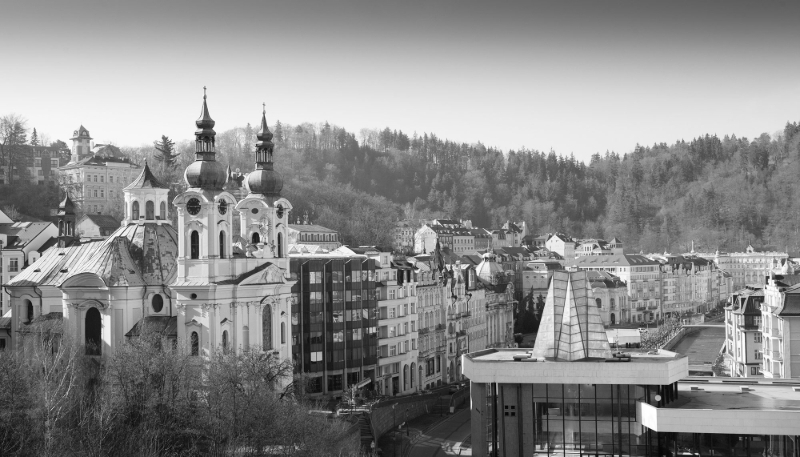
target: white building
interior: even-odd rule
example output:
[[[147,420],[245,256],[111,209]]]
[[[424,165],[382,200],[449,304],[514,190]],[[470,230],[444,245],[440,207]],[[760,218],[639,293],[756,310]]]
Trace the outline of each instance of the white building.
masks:
[[[123,197],[122,189],[141,173],[142,168],[130,162],[116,146],[100,144],[95,145],[88,131],[82,125],[74,132],[71,158],[69,162],[58,169],[60,185],[84,213],[99,213],[108,214],[122,205]]]
[[[196,159],[184,172],[189,189],[175,198],[171,207],[167,201],[168,189],[154,178],[147,167],[124,189],[125,217],[120,228],[105,240],[73,245],[63,242],[69,233],[60,230],[60,244],[50,249],[28,269],[12,280],[7,287],[13,291],[12,329],[25,336],[47,321],[62,321],[64,330],[85,346],[87,355],[108,357],[125,338],[140,333],[145,326],[184,343],[192,356],[205,357],[218,350],[240,350],[257,347],[287,361],[290,356],[289,313],[292,281],[288,279],[289,260],[286,254],[286,227],[291,204],[280,196],[283,180],[273,169],[271,135],[262,116],[255,157],[256,170],[248,176],[249,194],[240,202],[223,189],[228,176],[223,165],[216,161],[214,122],[210,117],[204,96],[200,119],[196,123]],[[178,226],[172,228],[168,212],[173,207],[178,213]],[[233,217],[240,219],[240,234],[232,234]],[[59,227],[68,227],[65,214]]]

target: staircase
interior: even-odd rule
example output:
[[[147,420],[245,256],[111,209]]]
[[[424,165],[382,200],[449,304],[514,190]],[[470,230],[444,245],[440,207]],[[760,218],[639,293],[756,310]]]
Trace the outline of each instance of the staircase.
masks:
[[[374,436],[371,429],[370,419],[368,414],[362,413],[359,418],[358,421],[360,427],[361,445],[362,450],[369,452],[371,451],[371,445],[374,439]]]

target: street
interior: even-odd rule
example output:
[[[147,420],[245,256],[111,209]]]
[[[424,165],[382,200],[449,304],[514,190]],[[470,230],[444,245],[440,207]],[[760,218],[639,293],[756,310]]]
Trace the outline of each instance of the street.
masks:
[[[454,455],[471,456],[471,450],[469,442],[470,432],[470,411],[468,408],[460,410],[418,438],[416,442],[410,449],[408,456],[419,457],[450,456]]]

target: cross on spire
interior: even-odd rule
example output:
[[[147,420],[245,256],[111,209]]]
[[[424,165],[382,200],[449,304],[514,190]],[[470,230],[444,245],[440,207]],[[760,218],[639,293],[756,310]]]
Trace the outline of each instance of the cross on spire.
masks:
[[[265,114],[265,102],[262,102],[262,113]]]
[[[207,90],[206,86],[203,87],[204,93],[204,101],[206,98],[206,88]]]

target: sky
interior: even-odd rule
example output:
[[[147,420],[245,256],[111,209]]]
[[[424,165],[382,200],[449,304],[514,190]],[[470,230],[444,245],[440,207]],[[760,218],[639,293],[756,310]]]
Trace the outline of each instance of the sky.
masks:
[[[217,132],[259,121],[263,101],[269,123],[329,122],[357,133],[362,128],[393,128],[410,134],[428,132],[457,142],[480,143],[506,150],[524,147],[588,159],[593,152],[631,152],[635,146],[693,138],[706,133],[752,137],[781,130],[787,121],[800,121],[800,2],[794,1],[466,1],[239,1],[157,0],[52,1],[26,0],[3,5],[5,48],[15,50],[0,72],[0,116],[16,112],[49,138],[67,141],[82,123],[97,142],[137,147],[166,135],[176,140],[192,139],[205,85]]]

